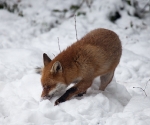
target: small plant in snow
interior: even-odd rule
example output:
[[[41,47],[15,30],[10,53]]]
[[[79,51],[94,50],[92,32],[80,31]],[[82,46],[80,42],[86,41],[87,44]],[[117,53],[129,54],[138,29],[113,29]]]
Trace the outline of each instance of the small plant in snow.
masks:
[[[147,85],[150,80],[150,79],[149,79],[146,84],[144,88],[144,89],[140,87],[134,87],[132,88],[137,88],[141,89],[144,93],[147,98],[147,94],[145,90],[146,90]]]

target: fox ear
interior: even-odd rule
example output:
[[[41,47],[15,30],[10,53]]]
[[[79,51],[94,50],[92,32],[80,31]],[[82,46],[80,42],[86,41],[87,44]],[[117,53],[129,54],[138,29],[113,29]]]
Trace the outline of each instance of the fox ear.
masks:
[[[53,65],[50,71],[52,73],[56,73],[60,71],[61,73],[62,71],[62,67],[60,62],[58,61],[56,61]]]
[[[46,53],[43,53],[43,58],[44,66],[48,65],[51,61],[51,60]]]

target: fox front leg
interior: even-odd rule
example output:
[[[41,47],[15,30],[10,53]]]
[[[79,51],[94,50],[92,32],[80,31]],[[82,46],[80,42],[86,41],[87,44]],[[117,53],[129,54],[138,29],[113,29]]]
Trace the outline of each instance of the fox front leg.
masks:
[[[65,102],[65,101],[70,99],[72,97],[82,93],[82,94],[86,92],[87,89],[91,86],[92,82],[91,80],[91,82],[87,81],[89,82],[83,81],[81,81],[74,86],[66,91],[60,98],[55,101],[55,105],[58,105],[60,103]]]
[[[69,99],[69,97],[75,93],[76,93],[77,89],[76,87],[73,87],[69,89],[64,93],[66,94],[63,94],[60,98],[55,101],[55,105],[59,105],[57,104],[64,102]]]
[[[85,93],[86,95],[86,91],[82,93],[80,93],[75,97],[82,97]]]

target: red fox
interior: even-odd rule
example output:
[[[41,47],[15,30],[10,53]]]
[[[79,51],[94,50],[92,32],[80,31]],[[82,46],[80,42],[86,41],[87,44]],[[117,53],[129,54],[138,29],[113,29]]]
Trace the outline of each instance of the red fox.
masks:
[[[106,29],[99,28],[94,30],[90,32],[82,38],[70,46],[59,54],[52,60],[44,53],[43,56],[44,67],[42,70],[42,74],[41,81],[43,89],[41,96],[44,99],[50,99],[56,92],[61,90],[63,89],[65,90],[68,85],[73,82],[77,82],[74,86],[67,90],[60,98],[55,101],[55,105],[58,105],[60,103],[64,102],[74,96],[81,95],[82,95],[87,92],[86,91],[92,84],[93,79],[98,76],[100,76],[101,82],[100,90],[104,91],[107,86],[111,81],[113,77],[114,73],[115,70],[120,60],[120,59],[122,52],[122,48],[120,40],[117,34],[110,30]]]

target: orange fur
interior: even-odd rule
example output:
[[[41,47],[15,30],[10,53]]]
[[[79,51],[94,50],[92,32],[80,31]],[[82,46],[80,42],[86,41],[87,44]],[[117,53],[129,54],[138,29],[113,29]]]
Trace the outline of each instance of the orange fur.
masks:
[[[44,88],[41,96],[44,97],[48,97],[50,92],[54,89],[59,88],[62,84],[66,85],[66,87],[72,82],[75,80],[78,80],[78,83],[69,90],[65,91],[67,92],[55,102],[56,105],[69,99],[73,96],[86,92],[86,91],[91,85],[94,78],[98,76],[101,76],[101,85],[100,90],[104,90],[106,87],[111,81],[112,80],[115,69],[119,63],[122,52],[122,50],[121,43],[117,34],[112,31],[105,29],[95,29],[86,35],[81,39],[70,46],[65,50],[59,54],[52,60],[51,60],[45,53],[43,58],[44,60],[44,67],[42,72],[42,76],[41,80],[43,88]]]

